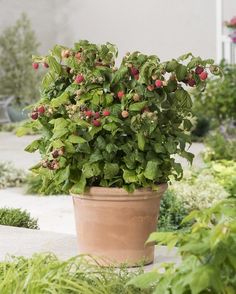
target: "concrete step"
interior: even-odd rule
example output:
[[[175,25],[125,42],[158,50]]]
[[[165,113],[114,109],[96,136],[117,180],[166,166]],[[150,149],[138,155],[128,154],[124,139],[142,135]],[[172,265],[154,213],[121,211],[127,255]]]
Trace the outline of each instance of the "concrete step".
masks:
[[[7,255],[30,257],[35,253],[51,252],[55,254],[58,258],[63,259],[67,259],[71,257],[76,256],[78,253],[77,249],[76,236],[67,234],[57,233],[47,231],[35,230],[14,227],[8,226],[0,226],[0,260],[4,260]],[[178,263],[181,259],[177,256],[177,252],[176,248],[170,251],[164,246],[156,246],[155,253],[155,260],[153,264],[145,267],[145,270],[151,270],[154,266],[164,262],[173,262]]]

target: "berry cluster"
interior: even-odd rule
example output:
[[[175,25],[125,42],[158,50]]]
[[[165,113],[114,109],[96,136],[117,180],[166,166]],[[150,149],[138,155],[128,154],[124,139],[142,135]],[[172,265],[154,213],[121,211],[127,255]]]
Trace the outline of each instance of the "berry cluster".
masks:
[[[31,117],[33,120],[37,120],[39,116],[42,116],[45,112],[46,110],[44,106],[42,105],[34,109],[32,113],[31,112]]]

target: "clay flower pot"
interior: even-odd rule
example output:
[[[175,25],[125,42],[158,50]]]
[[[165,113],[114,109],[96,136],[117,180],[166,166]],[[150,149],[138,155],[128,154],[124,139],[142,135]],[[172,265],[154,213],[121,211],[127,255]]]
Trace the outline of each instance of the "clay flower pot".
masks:
[[[154,258],[154,245],[145,245],[145,243],[151,233],[156,230],[157,220],[159,213],[161,197],[167,188],[167,184],[161,184],[158,191],[153,191],[147,188],[139,189],[130,194],[121,188],[112,188],[94,187],[90,188],[88,192],[82,195],[72,195],[73,197],[79,254],[91,254],[91,255],[104,258],[106,264],[113,264],[117,265],[122,263],[126,263],[130,266],[134,266],[141,262],[148,264],[153,262]]]

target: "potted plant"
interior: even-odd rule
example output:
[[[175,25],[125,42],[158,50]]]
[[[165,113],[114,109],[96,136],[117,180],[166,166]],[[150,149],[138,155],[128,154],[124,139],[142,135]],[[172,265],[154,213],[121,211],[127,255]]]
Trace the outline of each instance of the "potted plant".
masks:
[[[42,128],[42,137],[32,142],[26,149],[29,153],[39,149],[43,160],[31,169],[42,177],[42,191],[50,192],[50,187],[58,187],[61,193],[71,193],[74,204],[79,248],[79,252],[103,256],[118,263],[123,262],[133,265],[142,259],[147,263],[152,263],[154,254],[154,246],[144,246],[150,232],[155,231],[161,197],[166,189],[170,175],[180,180],[182,176],[182,168],[173,155],[178,154],[191,162],[194,156],[186,150],[191,142],[189,132],[192,127],[190,119],[192,102],[186,88],[196,86],[204,88],[209,71],[219,75],[219,70],[212,60],[203,60],[199,57],[193,57],[191,53],[163,63],[154,55],[149,56],[138,52],[127,53],[118,68],[114,67],[118,49],[110,43],[102,45],[91,44],[87,41],[80,41],[71,49],[56,45],[47,56],[42,57],[34,56],[33,68],[37,69],[41,63],[48,71],[42,80],[41,99],[32,109],[31,128]]]

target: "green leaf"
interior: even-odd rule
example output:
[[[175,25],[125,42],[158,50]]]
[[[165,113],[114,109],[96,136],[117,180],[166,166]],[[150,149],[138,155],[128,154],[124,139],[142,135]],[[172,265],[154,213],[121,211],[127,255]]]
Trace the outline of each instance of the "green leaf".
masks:
[[[82,174],[79,181],[75,184],[73,185],[71,189],[71,193],[76,194],[83,194],[84,191],[86,186],[86,179],[84,175]]]
[[[161,276],[157,271],[150,271],[152,272],[147,272],[143,274],[141,274],[131,279],[126,285],[133,285],[138,288],[143,289],[148,288],[152,286],[154,285],[152,284],[156,284]]]
[[[87,141],[85,139],[79,136],[75,135],[71,135],[68,137],[68,141],[72,143],[79,144],[85,143]]]
[[[145,138],[143,134],[144,133],[138,133],[137,136],[138,142],[138,146],[141,151],[144,151],[145,145]]]
[[[158,162],[154,161],[148,161],[147,165],[145,169],[144,174],[145,178],[152,180],[155,180],[158,174]]]
[[[52,71],[53,71],[59,75],[60,73],[61,75],[62,70],[62,66],[58,63],[54,57],[50,56],[48,56],[47,59],[48,64],[51,72]]]
[[[177,60],[179,61],[183,61],[187,59],[188,59],[188,58],[193,56],[191,52],[180,56]]]
[[[104,168],[104,179],[113,179],[115,175],[116,176],[119,172],[119,165],[115,163],[105,163]]]
[[[176,76],[178,80],[179,81],[180,81],[184,80],[187,74],[187,67],[181,64],[179,64],[176,69]]]
[[[68,102],[69,100],[69,94],[67,92],[63,92],[59,97],[55,98],[54,97],[51,101],[51,106],[54,107],[58,107]]]
[[[166,63],[166,67],[165,68],[167,72],[171,72],[175,71],[179,64],[176,60],[171,60],[173,61],[170,61]]]
[[[121,66],[118,71],[115,72],[112,79],[111,84],[117,84],[128,72],[128,68],[125,66]]]
[[[30,153],[32,153],[36,151],[36,149],[37,151],[41,142],[41,140],[39,139],[37,140],[35,140],[24,149],[26,151]]]
[[[138,178],[135,171],[131,170],[124,170],[123,173],[123,177],[126,183],[130,183],[137,182],[138,180]]]
[[[178,89],[177,89],[175,93],[177,99],[181,104],[182,107],[187,108],[191,108],[192,106],[192,101],[190,96],[187,91],[182,88]]]
[[[117,129],[119,127],[115,124],[117,123],[112,122],[104,125],[103,124],[103,129],[108,130],[106,131],[111,131],[111,132]]]
[[[148,101],[144,101],[140,102],[134,103],[129,106],[129,110],[132,111],[140,111],[147,105]]]
[[[99,167],[99,164],[97,163],[86,163],[83,165],[82,172],[85,178],[90,178],[96,176],[98,176],[99,175],[101,171]]]

